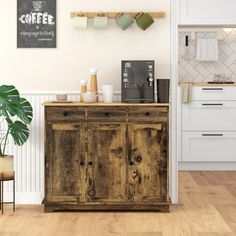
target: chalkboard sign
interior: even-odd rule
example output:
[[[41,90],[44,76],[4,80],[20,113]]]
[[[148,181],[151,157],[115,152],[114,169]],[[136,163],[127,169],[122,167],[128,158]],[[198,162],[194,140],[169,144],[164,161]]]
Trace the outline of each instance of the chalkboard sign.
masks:
[[[41,1],[33,0],[18,0],[17,3],[17,48],[56,48],[56,0],[45,0]]]

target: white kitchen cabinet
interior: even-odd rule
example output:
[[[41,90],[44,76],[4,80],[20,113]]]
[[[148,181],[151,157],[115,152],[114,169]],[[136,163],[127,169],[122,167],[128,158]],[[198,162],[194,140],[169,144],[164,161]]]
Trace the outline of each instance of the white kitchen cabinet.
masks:
[[[236,132],[204,132],[183,132],[182,137],[182,161],[187,162],[236,162]]]
[[[229,131],[236,130],[236,102],[228,101],[194,101],[190,103],[182,105],[182,131],[203,131],[208,130],[212,131],[217,130]]]
[[[181,120],[180,124],[181,128],[181,140],[180,163],[190,163],[200,165],[198,164],[207,162],[218,163],[228,163],[232,162],[236,163],[236,86],[211,86],[193,86],[192,91],[192,101],[188,103],[181,103]]]
[[[182,25],[219,25],[232,24],[236,24],[236,16],[235,12],[236,6],[236,1],[234,0],[179,0],[179,24]]]

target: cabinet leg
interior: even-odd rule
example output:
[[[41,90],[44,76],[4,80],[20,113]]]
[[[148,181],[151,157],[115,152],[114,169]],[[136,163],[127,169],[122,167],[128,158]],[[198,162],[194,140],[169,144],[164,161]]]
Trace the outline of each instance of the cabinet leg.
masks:
[[[0,179],[0,211],[1,209],[1,191],[2,185],[2,181]]]
[[[15,177],[14,175],[13,184],[13,210],[15,213]]]
[[[2,181],[1,180],[2,185],[1,183],[1,205],[2,215],[3,213],[3,204],[4,200],[3,196],[4,182],[5,181]],[[3,180],[3,174],[2,175],[2,180]]]
[[[54,208],[50,206],[44,206],[44,212],[47,213],[53,213],[54,212]]]

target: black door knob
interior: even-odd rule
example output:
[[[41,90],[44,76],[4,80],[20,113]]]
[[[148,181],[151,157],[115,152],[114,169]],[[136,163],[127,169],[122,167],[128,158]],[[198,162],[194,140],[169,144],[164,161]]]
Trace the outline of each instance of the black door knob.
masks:
[[[84,165],[84,161],[81,160],[80,163],[81,167],[82,166]]]
[[[129,163],[131,166],[135,164],[134,163],[133,161],[129,161],[131,162]]]
[[[142,156],[136,156],[135,158],[136,162],[141,163],[142,161]]]

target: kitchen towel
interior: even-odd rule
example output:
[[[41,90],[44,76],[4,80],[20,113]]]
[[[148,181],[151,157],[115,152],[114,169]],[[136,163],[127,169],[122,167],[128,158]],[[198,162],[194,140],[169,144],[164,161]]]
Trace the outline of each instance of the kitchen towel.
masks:
[[[196,60],[199,61],[218,61],[219,57],[218,42],[218,41],[216,38],[208,39],[199,38],[200,39],[197,39],[196,57]]]
[[[181,82],[181,101],[184,103],[189,103],[191,101],[192,95],[192,83],[190,82]]]

